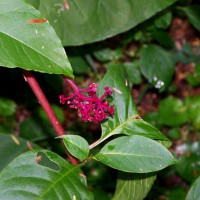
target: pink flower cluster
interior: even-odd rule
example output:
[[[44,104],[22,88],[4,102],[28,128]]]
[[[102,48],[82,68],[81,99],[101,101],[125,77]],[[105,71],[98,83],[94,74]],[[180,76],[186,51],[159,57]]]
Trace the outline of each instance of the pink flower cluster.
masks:
[[[68,82],[72,87],[74,91],[74,92],[71,96],[67,97],[63,96],[65,95],[61,95],[59,96],[60,100],[60,103],[63,104],[67,103],[70,107],[71,108],[76,109],[78,110],[78,114],[82,119],[84,121],[90,121],[99,122],[114,114],[114,105],[110,106],[108,101],[104,99],[106,98],[106,97],[112,94],[112,92],[109,87],[105,87],[105,91],[103,95],[99,98],[96,94],[97,90],[97,87],[95,83],[90,83],[89,87],[85,89],[81,89],[76,86],[71,80],[67,80]]]

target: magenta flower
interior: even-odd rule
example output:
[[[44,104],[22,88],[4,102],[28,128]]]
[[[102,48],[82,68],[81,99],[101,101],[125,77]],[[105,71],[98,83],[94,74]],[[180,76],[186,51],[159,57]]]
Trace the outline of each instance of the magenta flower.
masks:
[[[60,100],[60,103],[63,104],[67,103],[70,107],[71,108],[76,109],[78,110],[78,114],[82,119],[84,121],[90,121],[99,122],[114,114],[114,105],[110,106],[108,101],[105,98],[113,93],[109,87],[105,87],[105,91],[103,95],[99,98],[96,94],[97,90],[97,87],[95,83],[90,83],[89,87],[85,89],[81,89],[76,86],[73,82],[72,80],[66,79],[71,86],[73,88],[74,92],[71,96],[67,97],[63,96],[65,95],[61,95],[59,96]]]

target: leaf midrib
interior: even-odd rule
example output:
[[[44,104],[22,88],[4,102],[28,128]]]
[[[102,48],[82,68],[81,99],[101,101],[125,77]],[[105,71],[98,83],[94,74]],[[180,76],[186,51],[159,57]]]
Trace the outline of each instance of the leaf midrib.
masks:
[[[78,168],[79,168],[78,164],[76,167],[75,165],[72,169],[68,170],[67,171],[67,172],[61,175],[61,177],[54,182],[51,183],[49,187],[45,190],[44,191],[42,194],[41,193],[37,199],[40,200],[44,195],[48,193],[48,191],[54,187],[60,180],[61,182],[64,177],[65,179],[65,176],[76,170]]]
[[[110,155],[108,156],[121,156],[136,157],[144,157],[155,158],[162,159],[162,157],[154,156],[144,155],[136,154],[132,154],[128,153],[130,154],[126,154],[115,152],[117,153],[111,153],[113,154],[109,153],[111,154],[107,153],[100,153],[96,155],[99,156],[101,155],[104,156]]]

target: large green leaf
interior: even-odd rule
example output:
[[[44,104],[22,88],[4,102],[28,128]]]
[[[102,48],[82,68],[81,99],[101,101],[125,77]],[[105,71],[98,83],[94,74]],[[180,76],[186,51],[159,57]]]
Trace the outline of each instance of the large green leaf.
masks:
[[[141,52],[141,61],[140,59],[141,70],[143,74],[148,80],[149,82],[153,84],[155,88],[160,89],[160,91],[163,91],[169,84],[173,76],[175,63],[174,64],[174,60],[170,54],[166,51],[160,47],[155,45],[148,45],[143,48]]]
[[[89,190],[86,185],[86,180],[81,174],[80,166],[74,166],[70,164],[62,158],[56,154],[52,152],[46,150],[42,150],[38,151],[34,150],[23,154],[18,157],[5,168],[0,174],[0,200],[17,200],[15,199],[23,200],[33,200],[37,199],[44,200],[56,200],[54,199],[67,200],[65,199],[72,200],[76,199],[79,200],[89,200],[93,199],[93,195]],[[43,158],[37,154],[41,152],[48,157],[49,160],[58,166],[59,170],[57,170],[44,166],[40,165],[39,161]]]
[[[102,123],[102,135],[100,139],[93,145],[91,147],[95,146],[104,140],[113,135],[120,134],[122,133],[128,135],[134,135],[132,134],[141,135],[154,139],[167,140],[167,139],[158,129],[146,122],[140,118],[130,93],[130,89],[128,85],[126,85],[128,77],[125,69],[123,65],[117,64],[111,64],[106,74],[100,84],[99,89],[100,95],[104,93],[104,88],[107,86],[114,88],[112,96],[114,101],[110,104],[114,104],[115,108],[115,112],[113,117],[107,118],[109,119]]]
[[[30,150],[30,147],[35,148],[39,148],[38,146],[25,140],[14,135],[12,135],[4,134],[0,133],[0,170],[1,170],[10,162],[19,155],[25,152]]]
[[[118,175],[118,177],[116,189],[113,199],[114,200],[142,200],[144,199],[151,188],[156,178],[155,174],[152,173],[144,174],[127,173],[121,172]]]
[[[41,0],[40,9],[42,13],[46,16],[54,28],[61,39],[64,45],[78,45],[88,43],[105,39],[112,36],[130,29],[135,26],[144,21],[163,9],[175,2],[177,0],[139,0],[108,0],[104,1],[98,0],[87,0],[87,4],[84,0],[67,0],[70,9],[66,9],[66,1],[60,0]]]
[[[168,166],[176,163],[176,159],[172,155],[163,145],[151,139],[142,136],[136,135],[131,136],[126,136],[120,137],[111,141],[104,146],[101,150],[94,158],[103,163],[111,167],[125,172],[140,173],[145,173],[157,171],[162,169]]]
[[[187,195],[186,200],[200,200],[200,176],[194,183],[190,189]]]
[[[48,22],[38,23],[34,23],[34,19],[35,20],[45,19],[36,9],[23,1],[25,0],[8,0],[6,1],[0,1],[0,6],[0,65],[3,66],[12,68],[19,67],[24,69],[56,74],[64,74],[68,76],[73,77],[72,70],[67,58],[66,54],[63,48],[60,40],[57,36],[53,28],[49,24]]]

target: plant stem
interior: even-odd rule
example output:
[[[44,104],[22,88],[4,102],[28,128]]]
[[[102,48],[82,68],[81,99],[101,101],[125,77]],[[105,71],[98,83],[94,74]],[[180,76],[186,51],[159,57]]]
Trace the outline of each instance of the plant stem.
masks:
[[[26,81],[27,81],[33,92],[41,105],[48,117],[53,127],[56,132],[57,136],[61,136],[66,134],[65,130],[63,128],[57,118],[48,101],[45,95],[39,85],[37,81],[33,75],[30,71],[25,71],[24,69],[23,73],[25,80]],[[79,163],[78,162],[67,150],[67,154],[71,163],[75,165]]]

